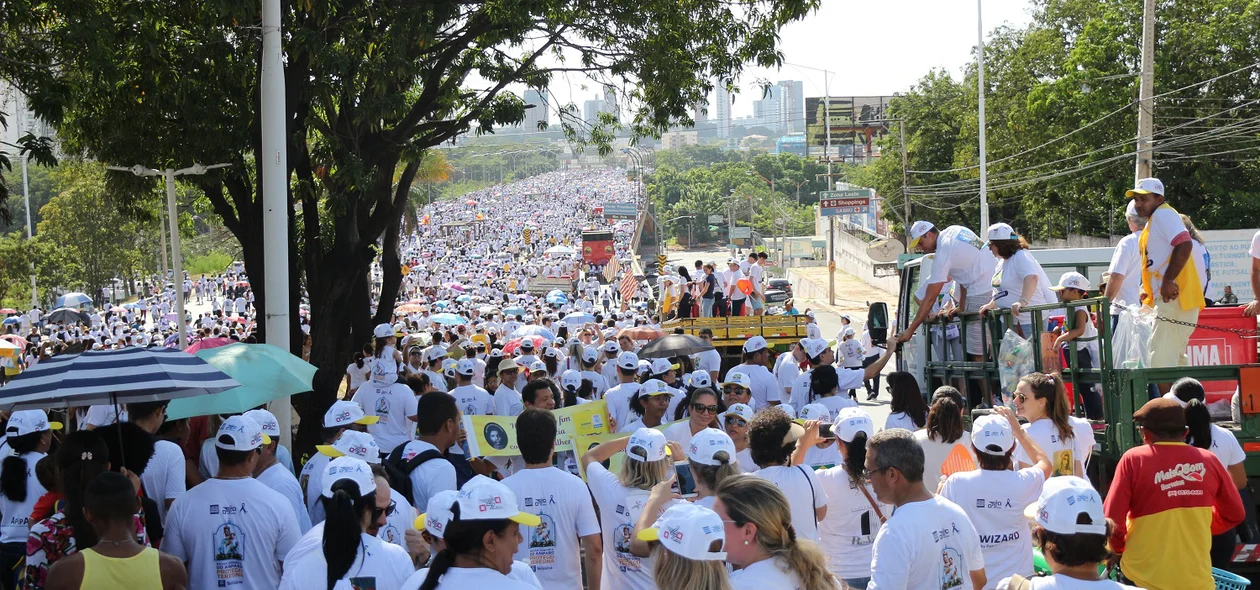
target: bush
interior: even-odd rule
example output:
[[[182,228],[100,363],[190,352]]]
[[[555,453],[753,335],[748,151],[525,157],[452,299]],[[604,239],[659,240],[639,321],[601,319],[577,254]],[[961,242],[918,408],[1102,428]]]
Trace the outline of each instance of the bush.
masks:
[[[230,266],[233,261],[232,255],[217,251],[212,251],[201,255],[189,256],[184,261],[184,269],[191,276],[220,273]]]

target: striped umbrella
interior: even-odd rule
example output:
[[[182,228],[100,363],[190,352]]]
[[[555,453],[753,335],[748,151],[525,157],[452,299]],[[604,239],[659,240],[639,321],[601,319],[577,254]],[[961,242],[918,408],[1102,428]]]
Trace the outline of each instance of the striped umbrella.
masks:
[[[22,373],[0,389],[0,408],[9,409],[77,407],[95,404],[161,401],[219,392],[242,385],[200,358],[177,349],[133,347],[115,350],[89,351],[74,355],[55,356]]]

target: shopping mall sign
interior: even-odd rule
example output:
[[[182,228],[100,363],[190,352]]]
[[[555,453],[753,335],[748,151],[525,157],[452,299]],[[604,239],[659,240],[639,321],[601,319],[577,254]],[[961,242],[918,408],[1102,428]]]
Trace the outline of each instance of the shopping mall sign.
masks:
[[[869,213],[873,190],[869,189],[858,189],[852,190],[822,191],[820,201],[820,216],[851,215],[860,215]]]

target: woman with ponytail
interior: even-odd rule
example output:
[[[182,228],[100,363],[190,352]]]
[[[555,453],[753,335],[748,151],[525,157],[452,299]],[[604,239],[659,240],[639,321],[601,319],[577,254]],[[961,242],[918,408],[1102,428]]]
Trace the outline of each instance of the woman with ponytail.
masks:
[[[833,516],[819,522],[820,545],[828,558],[830,571],[836,574],[850,588],[865,589],[869,581],[873,541],[883,522],[891,513],[891,506],[878,502],[873,489],[863,476],[867,439],[875,432],[873,421],[865,411],[857,408],[842,409],[832,427],[838,441],[842,463],[817,473],[818,477],[828,498],[828,513]]]
[[[322,551],[311,551],[286,562],[280,585],[281,590],[349,590],[352,586],[374,588],[398,588],[414,571],[410,557],[402,547],[381,540],[365,532],[385,514],[376,507],[378,484],[369,465],[356,457],[343,456],[332,460],[324,470],[322,498],[326,515],[321,533],[311,532],[322,535]]]
[[[971,442],[970,433],[964,428],[963,415],[965,406],[960,392],[952,386],[942,386],[937,389],[933,396],[926,426],[922,429],[914,431],[914,435],[923,448],[925,457],[924,480],[930,489],[935,489],[941,480],[943,464],[958,445],[971,454]]]
[[[843,586],[828,569],[828,557],[815,542],[798,538],[791,520],[791,511],[786,497],[773,483],[761,478],[750,476],[737,476],[726,480],[718,487],[714,510],[723,521],[727,561],[741,569],[731,577],[732,587],[736,590],[840,590]]]
[[[1017,414],[1029,421],[1023,428],[1037,445],[1050,457],[1053,470],[1051,476],[1068,475],[1084,476],[1085,468],[1093,448],[1094,440],[1092,427],[1088,421],[1071,415],[1071,406],[1066,393],[1061,375],[1034,372],[1025,376],[1019,381],[1014,398]],[[1016,448],[1015,458],[1020,469],[1032,466],[1036,462],[1021,448]]]
[[[6,429],[8,453],[0,464],[0,533],[0,584],[4,590],[16,588],[18,573],[17,565],[26,557],[26,543],[30,526],[29,518],[37,501],[46,491],[35,474],[35,464],[46,455],[51,443],[52,429],[60,429],[62,424],[49,422],[47,415],[43,410],[23,410],[12,412]]]
[[[60,445],[54,458],[60,490],[64,498],[60,509],[51,516],[32,525],[26,541],[26,560],[22,577],[26,590],[41,590],[44,586],[49,569],[56,561],[97,544],[98,540],[96,532],[83,515],[84,495],[89,483],[99,475],[111,470],[108,446],[96,431],[82,430],[68,435]],[[144,545],[148,544],[142,512],[138,512],[135,518],[135,535],[138,542]],[[139,488],[139,479],[128,474],[133,480],[133,486]]]

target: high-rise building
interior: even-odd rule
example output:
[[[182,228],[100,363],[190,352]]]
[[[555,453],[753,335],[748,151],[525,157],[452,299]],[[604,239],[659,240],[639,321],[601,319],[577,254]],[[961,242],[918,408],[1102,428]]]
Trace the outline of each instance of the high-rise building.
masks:
[[[17,141],[28,132],[38,137],[55,137],[55,129],[49,124],[35,116],[34,112],[29,109],[25,95],[14,86],[6,82],[0,82],[0,112],[5,113],[6,125],[0,135],[0,142],[4,143],[0,150],[10,152],[12,161],[16,164]]]
[[[717,128],[717,137],[724,139],[729,138],[731,129],[731,106],[730,95],[724,83],[719,80],[716,86],[715,93],[714,112]]]
[[[693,105],[693,113],[694,128],[699,129],[705,126],[707,122],[708,108],[707,100],[706,102],[700,102]]]
[[[618,99],[616,90],[612,85],[606,84],[603,87],[603,107],[605,111],[611,113],[615,120],[620,120],[620,112]]]
[[[605,109],[605,104],[603,100],[597,98],[584,101],[583,106],[583,119],[588,126],[593,126],[599,123],[600,115]]]
[[[779,88],[777,107],[780,128],[783,133],[805,133],[805,114],[804,110],[805,100],[802,81],[788,80],[779,82],[775,87]]]
[[[525,118],[521,125],[524,131],[539,131],[540,124],[545,125],[549,122],[548,95],[546,90],[541,91],[534,89],[527,89],[524,94],[524,100],[527,106],[532,106],[532,108],[527,108],[525,112]]]

